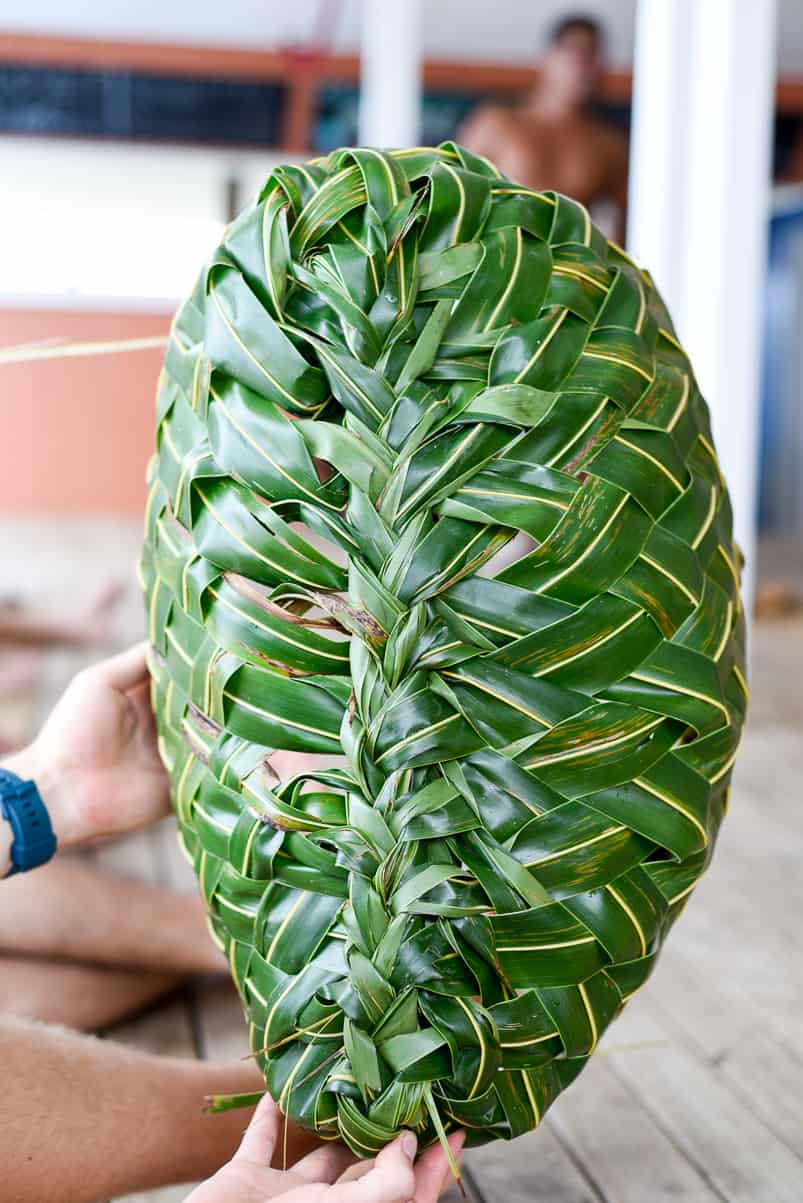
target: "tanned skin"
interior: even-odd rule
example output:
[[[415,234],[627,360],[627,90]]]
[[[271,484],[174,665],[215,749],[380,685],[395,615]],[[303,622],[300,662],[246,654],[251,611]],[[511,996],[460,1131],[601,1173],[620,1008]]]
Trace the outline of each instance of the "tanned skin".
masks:
[[[624,225],[627,179],[627,142],[620,130],[599,118],[589,106],[597,92],[602,64],[599,32],[579,21],[576,26],[568,25],[554,39],[543,61],[538,83],[515,107],[481,106],[472,113],[458,133],[458,141],[472,151],[492,159],[506,176],[537,190],[553,190],[572,196],[588,207],[604,200],[616,203],[618,214],[616,237],[621,238]]]

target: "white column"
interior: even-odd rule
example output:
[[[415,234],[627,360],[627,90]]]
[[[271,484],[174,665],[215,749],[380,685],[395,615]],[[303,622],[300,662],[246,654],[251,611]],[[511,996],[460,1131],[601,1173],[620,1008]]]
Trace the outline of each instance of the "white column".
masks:
[[[683,240],[688,193],[686,186],[690,44],[690,4],[700,0],[640,0],[636,15],[630,155],[627,246],[636,261],[647,267],[673,315],[679,308],[682,276],[678,249]]]
[[[754,587],[756,478],[758,447],[758,399],[770,173],[771,126],[775,67],[775,0],[672,0],[640,0],[634,86],[634,127],[629,247],[636,258],[652,272],[666,299],[712,413],[715,440],[733,501],[736,536],[746,556],[745,591],[749,602]]]
[[[775,0],[708,0],[697,5],[692,53],[690,102],[689,183],[691,195],[685,251],[686,267],[682,307],[683,333],[701,389],[711,405],[714,437],[732,499],[736,537],[746,557],[745,590],[748,603],[752,598],[755,576],[760,364],[770,190],[770,157],[775,67]]]
[[[360,105],[359,112],[359,141],[363,146],[398,147],[418,144],[420,136],[421,81],[420,0],[362,0]]]

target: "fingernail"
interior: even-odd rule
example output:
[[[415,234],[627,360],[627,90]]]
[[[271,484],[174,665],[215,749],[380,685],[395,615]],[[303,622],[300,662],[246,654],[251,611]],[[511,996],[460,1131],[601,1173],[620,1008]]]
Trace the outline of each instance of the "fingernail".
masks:
[[[417,1150],[417,1139],[415,1134],[410,1131],[404,1131],[401,1136],[400,1145],[403,1153],[411,1162],[414,1158]]]

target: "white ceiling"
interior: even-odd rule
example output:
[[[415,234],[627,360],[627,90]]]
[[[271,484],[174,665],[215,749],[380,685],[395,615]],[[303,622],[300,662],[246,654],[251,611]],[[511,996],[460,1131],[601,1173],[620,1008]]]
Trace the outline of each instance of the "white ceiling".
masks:
[[[69,0],[3,0],[0,10],[0,28],[6,31],[61,33],[88,36],[241,45],[253,48],[309,39],[322,0],[232,0],[139,0],[133,5],[130,0]],[[521,62],[536,57],[543,47],[545,33],[556,18],[577,11],[598,15],[608,30],[609,58],[616,65],[630,62],[636,0],[536,0],[423,0],[425,54],[451,58],[480,58]],[[803,0],[779,0],[779,68],[784,73],[803,76]],[[357,47],[359,0],[342,0],[335,47],[341,50]],[[736,3],[768,3],[772,0],[732,0]],[[335,8],[339,0],[327,0]]]

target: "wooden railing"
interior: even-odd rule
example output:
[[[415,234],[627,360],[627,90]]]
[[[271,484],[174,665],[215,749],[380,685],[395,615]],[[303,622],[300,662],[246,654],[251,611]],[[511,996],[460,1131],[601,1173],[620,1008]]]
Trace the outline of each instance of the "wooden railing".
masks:
[[[304,47],[252,49],[185,44],[110,40],[0,32],[0,62],[92,69],[126,70],[157,74],[279,82],[288,88],[281,141],[283,148],[299,150],[309,145],[317,88],[324,83],[357,83],[359,76],[359,56],[352,54],[317,54]],[[514,65],[496,62],[427,59],[423,69],[424,86],[431,91],[463,91],[470,79],[470,91],[515,95],[533,84],[538,78],[537,65]],[[803,78],[784,77],[777,82],[777,111],[803,117]],[[633,79],[629,70],[607,71],[602,82],[602,96],[615,103],[628,103]]]

